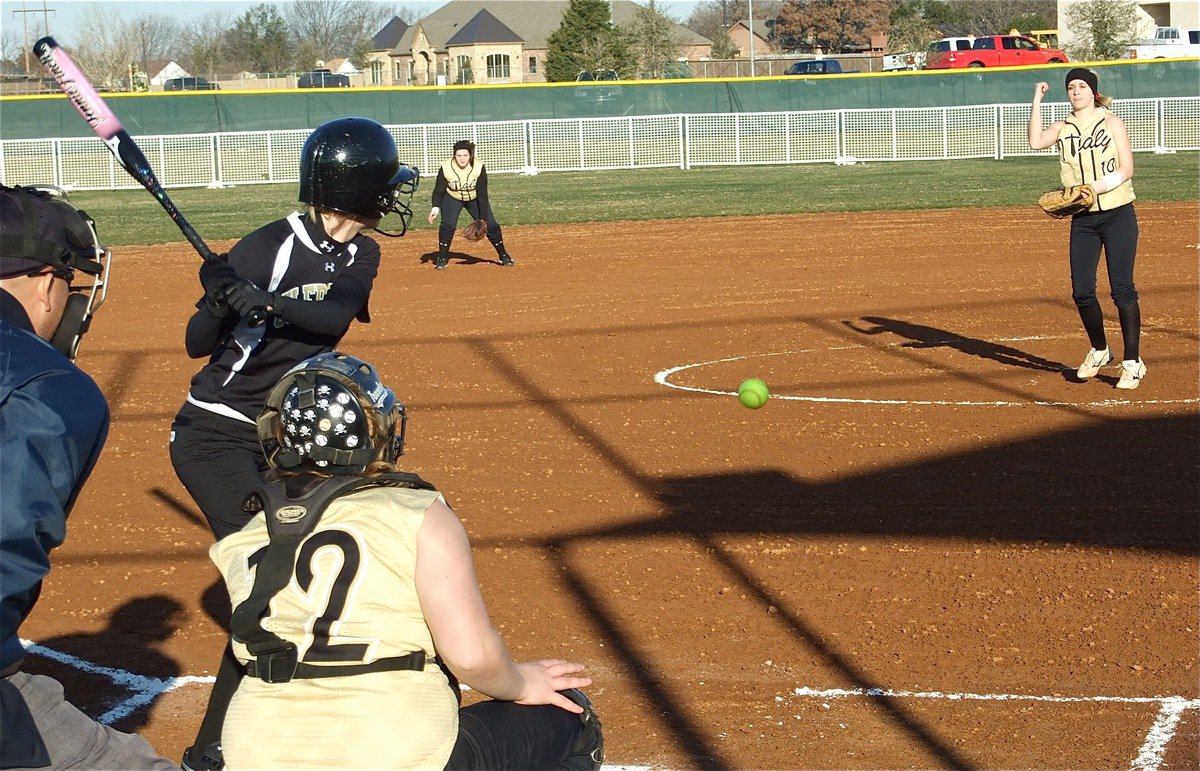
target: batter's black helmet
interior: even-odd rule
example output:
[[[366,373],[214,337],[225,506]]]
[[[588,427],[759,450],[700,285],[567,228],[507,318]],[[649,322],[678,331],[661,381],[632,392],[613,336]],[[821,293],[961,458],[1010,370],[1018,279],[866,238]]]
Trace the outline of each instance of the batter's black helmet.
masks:
[[[390,212],[399,214],[403,222],[402,236],[407,229],[412,213],[408,203],[416,189],[419,179],[419,170],[400,163],[394,139],[382,125],[368,118],[350,117],[329,121],[316,128],[305,142],[301,154],[299,200],[313,206],[370,218],[383,217]]]
[[[407,418],[405,408],[379,379],[371,364],[339,352],[329,352],[305,360],[284,375],[267,397],[265,407],[257,421],[259,437],[267,460],[272,467],[286,471],[314,471],[334,475],[357,475],[377,460],[391,464],[402,454]]]

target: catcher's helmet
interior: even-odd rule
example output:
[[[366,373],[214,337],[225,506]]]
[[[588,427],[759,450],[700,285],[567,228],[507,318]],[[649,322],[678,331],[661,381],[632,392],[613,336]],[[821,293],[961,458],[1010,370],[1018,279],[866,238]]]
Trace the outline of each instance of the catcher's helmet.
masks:
[[[313,471],[335,475],[353,475],[363,472],[373,461],[392,463],[402,454],[407,418],[405,408],[379,379],[375,370],[370,364],[336,351],[318,355],[303,361],[283,376],[267,397],[264,409],[257,421],[259,437],[268,463],[274,468],[286,471]]]
[[[419,170],[400,163],[395,142],[388,130],[373,120],[356,116],[329,121],[316,128],[305,142],[301,152],[299,200],[313,206],[370,218],[383,217],[390,212],[400,214],[403,224],[401,235],[406,231],[412,216],[408,203],[416,189],[419,179]]]

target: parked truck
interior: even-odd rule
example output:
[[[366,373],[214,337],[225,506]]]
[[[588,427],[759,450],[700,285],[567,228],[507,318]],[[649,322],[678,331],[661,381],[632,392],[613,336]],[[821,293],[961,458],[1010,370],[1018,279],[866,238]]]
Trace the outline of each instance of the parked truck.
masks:
[[[1068,57],[1062,50],[1043,47],[1030,38],[1019,35],[989,35],[975,37],[969,49],[943,51],[935,59],[932,55],[925,65],[926,70],[970,67],[998,67],[1062,63],[1069,62]]]
[[[1200,57],[1200,29],[1173,27],[1157,27],[1154,38],[1136,44],[1129,49],[1129,59],[1140,59]]]

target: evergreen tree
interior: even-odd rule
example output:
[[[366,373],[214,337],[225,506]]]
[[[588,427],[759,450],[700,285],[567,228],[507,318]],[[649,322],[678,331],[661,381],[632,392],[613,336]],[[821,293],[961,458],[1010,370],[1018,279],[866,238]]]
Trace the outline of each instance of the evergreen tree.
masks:
[[[282,72],[291,69],[292,47],[289,42],[285,21],[274,6],[263,3],[252,7],[236,20],[227,35],[227,49],[232,57],[236,58],[244,69],[257,73],[269,73]]]
[[[623,73],[630,69],[628,52],[624,42],[611,23],[609,3],[605,0],[570,0],[559,27],[548,37],[546,61],[547,80],[553,82],[574,81],[580,72],[613,69]]]

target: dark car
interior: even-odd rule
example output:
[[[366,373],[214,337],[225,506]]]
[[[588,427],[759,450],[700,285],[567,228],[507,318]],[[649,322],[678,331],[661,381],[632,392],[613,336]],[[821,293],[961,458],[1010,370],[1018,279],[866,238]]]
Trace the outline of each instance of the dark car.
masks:
[[[595,83],[602,82],[606,85],[584,86],[577,86],[575,90],[576,98],[587,102],[602,103],[613,101],[621,95],[621,86],[606,84],[619,80],[619,75],[613,68],[594,71],[581,71],[576,78],[576,83]]]
[[[817,60],[809,60],[796,62],[787,69],[785,73],[787,75],[839,74],[856,71],[843,70],[839,61],[832,59],[819,59]]]
[[[208,81],[202,77],[177,77],[165,80],[163,84],[164,91],[203,90],[219,90],[219,84],[213,83]]]
[[[300,75],[297,81],[297,88],[350,88],[350,82],[347,75],[334,73],[328,70],[315,70]]]

